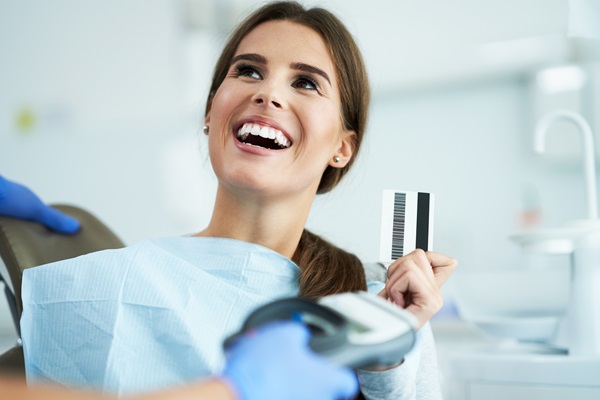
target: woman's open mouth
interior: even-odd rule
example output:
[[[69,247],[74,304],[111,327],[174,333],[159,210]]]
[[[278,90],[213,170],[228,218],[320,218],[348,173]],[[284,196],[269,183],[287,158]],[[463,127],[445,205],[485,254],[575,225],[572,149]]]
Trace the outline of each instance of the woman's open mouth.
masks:
[[[275,150],[279,150],[289,148],[291,145],[291,141],[280,131],[271,127],[266,126],[253,123],[246,123],[240,127],[236,133],[237,139],[243,143],[254,146]]]

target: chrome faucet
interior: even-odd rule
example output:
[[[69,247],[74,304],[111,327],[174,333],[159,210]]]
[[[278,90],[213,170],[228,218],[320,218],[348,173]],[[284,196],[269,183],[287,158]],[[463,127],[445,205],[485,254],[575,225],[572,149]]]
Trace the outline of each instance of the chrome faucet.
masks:
[[[572,122],[579,128],[582,138],[585,184],[586,186],[588,219],[594,220],[598,218],[596,181],[595,168],[595,152],[593,135],[590,127],[586,120],[579,114],[568,110],[556,110],[542,117],[537,124],[534,136],[534,151],[542,155],[545,150],[545,137],[551,125],[555,122],[561,120],[567,120]]]

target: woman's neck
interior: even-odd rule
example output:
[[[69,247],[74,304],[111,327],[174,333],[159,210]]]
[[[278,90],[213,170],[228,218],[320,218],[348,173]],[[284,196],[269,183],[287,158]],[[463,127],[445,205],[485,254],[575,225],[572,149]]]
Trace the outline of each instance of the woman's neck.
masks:
[[[302,197],[271,199],[258,198],[250,196],[233,193],[219,186],[211,220],[207,228],[197,234],[197,236],[230,238],[258,244],[271,249],[291,259],[296,249],[303,231],[314,196],[313,194]]]

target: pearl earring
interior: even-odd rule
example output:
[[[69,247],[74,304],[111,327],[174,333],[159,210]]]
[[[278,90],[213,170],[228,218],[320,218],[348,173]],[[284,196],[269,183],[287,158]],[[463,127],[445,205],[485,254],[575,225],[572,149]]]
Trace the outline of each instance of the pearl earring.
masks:
[[[209,128],[206,124],[203,128],[203,132],[206,134],[210,133],[209,132]]]
[[[341,161],[341,158],[339,156],[335,156],[333,160],[336,164],[337,163]]]

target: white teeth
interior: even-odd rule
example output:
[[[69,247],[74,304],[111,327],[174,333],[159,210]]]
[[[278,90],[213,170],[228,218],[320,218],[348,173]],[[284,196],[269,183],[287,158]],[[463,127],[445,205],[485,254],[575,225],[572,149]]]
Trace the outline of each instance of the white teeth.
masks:
[[[268,138],[273,140],[282,147],[286,148],[290,146],[291,142],[287,138],[281,131],[268,127],[252,123],[246,123],[237,131],[237,137],[244,140],[249,136],[247,135],[259,136],[264,138]]]
[[[238,135],[241,139],[245,140],[248,137],[249,133],[248,128],[249,130],[249,124],[244,124],[242,128],[240,129],[241,133],[241,136],[239,131],[238,133]]]
[[[290,142],[280,131],[276,131],[276,133],[275,142],[282,146],[282,147],[286,147],[286,148],[290,146]]]
[[[269,128],[265,127],[263,127],[260,129],[259,136],[264,138],[268,138],[269,134]]]
[[[285,143],[285,137],[280,133],[282,132],[276,132],[275,142],[283,146]]]

